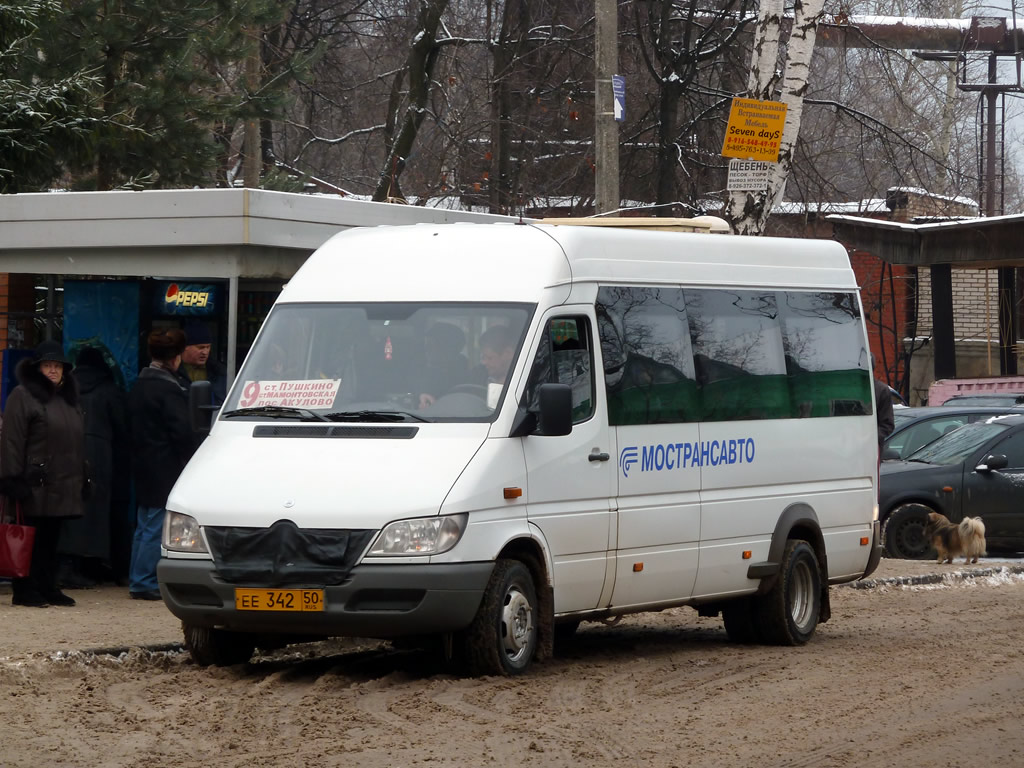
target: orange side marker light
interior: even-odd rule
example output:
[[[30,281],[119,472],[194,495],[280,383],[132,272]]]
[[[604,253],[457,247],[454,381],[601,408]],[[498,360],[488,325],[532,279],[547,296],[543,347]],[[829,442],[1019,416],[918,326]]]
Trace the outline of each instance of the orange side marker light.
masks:
[[[503,489],[503,495],[505,499],[513,499],[521,497],[523,492],[521,488],[517,487],[507,487]]]
[[[742,559],[746,560],[747,559],[751,559],[752,557],[752,551],[748,550],[746,550],[742,552]]]

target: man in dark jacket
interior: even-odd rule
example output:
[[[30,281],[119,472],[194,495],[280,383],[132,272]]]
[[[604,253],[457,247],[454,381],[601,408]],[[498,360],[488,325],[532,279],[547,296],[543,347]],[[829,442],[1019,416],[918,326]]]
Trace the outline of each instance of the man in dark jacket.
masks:
[[[177,373],[186,389],[195,381],[205,380],[210,382],[214,405],[219,406],[224,402],[226,391],[226,369],[211,357],[212,349],[212,337],[207,326],[199,322],[192,322],[185,327],[186,346],[182,354],[182,362]]]
[[[147,340],[151,364],[140,372],[129,396],[137,510],[137,524],[133,542],[129,581],[130,594],[133,599],[161,600],[156,574],[166,501],[175,482],[196,448],[196,438],[190,427],[187,391],[176,374],[185,344],[185,334],[179,329],[151,331]]]
[[[879,452],[881,452],[884,441],[894,431],[894,415],[892,397],[888,384],[874,378],[874,385],[876,406],[877,435]]]

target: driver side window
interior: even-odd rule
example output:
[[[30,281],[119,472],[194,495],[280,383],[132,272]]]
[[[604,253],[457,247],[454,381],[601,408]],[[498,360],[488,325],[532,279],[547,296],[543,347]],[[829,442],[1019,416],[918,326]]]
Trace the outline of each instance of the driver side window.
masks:
[[[1006,456],[1008,461],[1007,468],[1024,468],[1024,432],[1017,432],[999,443],[991,449],[990,453],[995,454],[1002,454]]]
[[[550,320],[536,352],[527,387],[526,400],[530,411],[538,411],[538,386],[544,383],[559,383],[569,385],[572,391],[573,423],[579,423],[590,418],[594,412],[594,401],[592,336],[588,319],[582,316],[554,318]]]

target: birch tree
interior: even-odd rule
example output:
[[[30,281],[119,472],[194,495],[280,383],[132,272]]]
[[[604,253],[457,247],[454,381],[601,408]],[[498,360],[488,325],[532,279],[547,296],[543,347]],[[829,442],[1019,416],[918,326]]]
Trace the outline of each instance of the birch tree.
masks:
[[[727,199],[726,217],[736,234],[762,234],[773,207],[783,199],[787,180],[792,168],[796,144],[798,139],[817,27],[824,10],[824,0],[794,0],[791,32],[782,47],[783,21],[783,0],[762,0],[758,15],[753,53],[746,93],[752,99],[781,101],[787,108],[778,161],[770,170],[767,190],[762,192],[731,192]]]

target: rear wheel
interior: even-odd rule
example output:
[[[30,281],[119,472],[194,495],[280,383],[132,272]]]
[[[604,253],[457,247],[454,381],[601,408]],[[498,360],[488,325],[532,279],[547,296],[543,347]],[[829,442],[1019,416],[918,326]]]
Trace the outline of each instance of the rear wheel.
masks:
[[[925,534],[929,515],[933,510],[924,504],[910,503],[896,508],[887,518],[882,529],[882,536],[885,552],[888,557],[906,559],[926,559],[931,555],[932,547]]]
[[[497,560],[478,611],[471,625],[464,633],[464,650],[470,673],[476,675],[494,674],[501,675],[513,675],[523,673],[535,655],[538,644],[538,627],[539,607],[532,575],[526,566],[515,560]]]
[[[212,628],[195,626],[183,623],[184,644],[194,662],[200,666],[227,666],[249,662],[256,646],[256,635]]]
[[[817,626],[821,605],[821,577],[817,559],[813,549],[807,541],[791,539],[787,541],[780,567],[780,573],[772,589],[764,595],[757,598],[757,626],[763,640],[768,643],[778,645],[803,645],[811,638]]]

